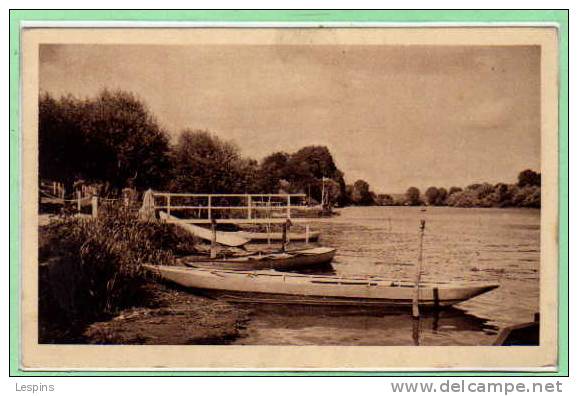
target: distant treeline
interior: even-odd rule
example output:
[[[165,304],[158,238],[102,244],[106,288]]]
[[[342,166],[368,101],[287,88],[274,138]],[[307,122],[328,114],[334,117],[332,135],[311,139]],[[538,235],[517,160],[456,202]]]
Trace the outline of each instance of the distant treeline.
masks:
[[[395,196],[387,194],[378,195],[375,200],[376,204],[385,206],[396,205],[404,205],[415,206],[419,205],[465,207],[518,207],[541,208],[541,175],[533,170],[528,169],[519,173],[518,182],[514,184],[498,183],[494,185],[487,183],[471,184],[465,188],[453,187],[447,189],[443,187],[429,187],[422,196],[417,187],[409,187],[405,195]]]
[[[358,180],[350,185],[346,185],[343,172],[338,169],[328,148],[324,146],[307,146],[293,153],[275,152],[259,161],[242,156],[238,146],[205,130],[187,129],[182,130],[176,143],[171,144],[168,131],[161,126],[143,101],[129,92],[104,90],[95,98],[78,98],[71,95],[56,98],[45,92],[39,97],[39,171],[41,180],[62,182],[68,192],[77,181],[101,185],[102,194],[113,195],[128,187],[142,191],[150,188],[163,191],[201,193],[305,193],[313,203],[321,203],[322,191],[327,205],[431,205],[500,207],[505,206],[540,207],[540,175],[530,170],[522,171],[518,184],[474,184],[464,189],[453,187],[449,189],[430,187],[423,197],[417,188],[411,187],[404,196],[376,195],[366,181]]]
[[[315,202],[320,202],[323,189],[327,203],[347,205],[349,201],[343,174],[337,167],[329,150],[323,146],[306,146],[292,154],[281,152],[273,153],[260,162],[242,156],[238,147],[232,142],[223,140],[208,131],[188,129],[181,131],[177,142],[171,145],[168,131],[159,124],[144,102],[131,93],[105,90],[94,98],[78,98],[70,95],[56,98],[46,92],[39,97],[39,170],[41,179],[62,182],[68,192],[77,181],[101,185],[103,194],[117,194],[127,186],[141,191],[149,188],[174,192],[215,193],[305,193]]]

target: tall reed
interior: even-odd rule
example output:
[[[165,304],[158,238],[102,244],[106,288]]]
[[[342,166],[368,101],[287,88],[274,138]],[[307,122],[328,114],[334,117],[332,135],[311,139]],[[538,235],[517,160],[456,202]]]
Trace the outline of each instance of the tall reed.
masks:
[[[173,225],[154,222],[139,222],[134,212],[120,207],[103,207],[97,219],[68,218],[51,224],[40,230],[39,320],[41,329],[43,324],[50,326],[51,322],[69,325],[72,332],[93,321],[112,315],[125,308],[133,306],[146,305],[148,299],[145,276],[142,265],[148,263],[169,265],[174,262],[174,256],[194,252],[197,241],[188,235],[184,234]]]

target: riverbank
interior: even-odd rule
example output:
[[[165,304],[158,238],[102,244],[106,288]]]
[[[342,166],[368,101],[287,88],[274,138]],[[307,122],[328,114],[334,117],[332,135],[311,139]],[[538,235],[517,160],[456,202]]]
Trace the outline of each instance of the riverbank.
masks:
[[[248,311],[230,304],[194,295],[170,285],[160,283],[144,270],[143,263],[173,264],[176,255],[193,253],[200,246],[197,240],[182,233],[174,226],[155,222],[139,222],[133,214],[115,210],[96,219],[72,218],[53,221],[39,228],[38,338],[41,344],[158,344],[172,345],[193,344],[228,344],[238,338],[248,318]]]
[[[249,318],[248,311],[230,304],[194,295],[167,285],[151,282],[147,286],[150,290],[151,297],[150,306],[130,308],[122,311],[116,316],[109,320],[96,322],[88,326],[83,333],[83,337],[88,344],[119,344],[182,345],[192,344],[201,345],[225,345],[231,343],[239,338]]]
[[[189,344],[204,345],[226,345],[238,340],[249,319],[249,311],[231,304],[191,294],[168,285],[150,281],[145,286],[150,297],[140,306],[131,307],[121,311],[116,315],[82,326],[68,326],[68,324],[46,318],[39,318],[39,344],[61,344],[76,343],[83,344],[136,345],[185,345]]]

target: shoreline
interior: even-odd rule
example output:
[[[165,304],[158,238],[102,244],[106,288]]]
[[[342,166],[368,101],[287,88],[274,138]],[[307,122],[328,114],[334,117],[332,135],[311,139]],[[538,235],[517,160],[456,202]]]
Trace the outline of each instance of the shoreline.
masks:
[[[114,316],[90,323],[85,326],[79,326],[73,334],[61,331],[66,323],[55,323],[40,330],[39,343],[44,344],[82,344],[117,345],[225,345],[230,344],[242,337],[242,331],[249,319],[249,310],[224,302],[195,295],[166,284],[151,281],[145,286],[151,298],[139,306],[124,309]]]
[[[249,318],[249,311],[231,304],[195,295],[166,284],[151,282],[147,285],[153,297],[153,307],[138,307],[126,309],[111,319],[90,324],[82,334],[88,344],[106,344],[113,345],[118,344],[129,345],[133,344],[166,345],[227,345],[241,337],[241,332]]]

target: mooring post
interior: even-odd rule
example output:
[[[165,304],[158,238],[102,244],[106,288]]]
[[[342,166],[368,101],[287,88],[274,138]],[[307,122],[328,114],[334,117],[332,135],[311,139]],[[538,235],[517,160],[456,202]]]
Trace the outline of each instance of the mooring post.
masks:
[[[414,290],[412,306],[412,316],[415,318],[419,318],[419,288],[422,269],[423,253],[423,239],[425,227],[425,220],[422,219],[420,222],[419,245],[418,261],[416,267]]]
[[[289,230],[291,223],[291,222],[288,218],[285,223],[283,225],[283,233],[282,238],[283,242],[282,247],[282,251],[285,252],[287,248],[287,246],[289,242]]]
[[[212,259],[216,258],[217,254],[217,240],[216,242],[217,236],[216,221],[215,219],[211,219],[211,230],[212,232],[211,239],[210,258]]]
[[[249,195],[247,195],[247,203],[248,215],[248,219],[251,219],[252,217],[252,197]]]
[[[412,322],[412,338],[415,346],[419,346],[420,344],[420,320],[419,316],[413,319]]]
[[[91,199],[92,211],[92,216],[93,218],[97,218],[98,216],[98,197],[97,195],[93,195]]]
[[[76,191],[77,199],[77,210],[80,214],[82,206],[81,199],[81,191],[79,190]]]

